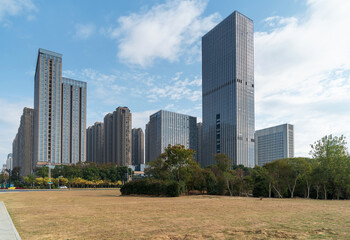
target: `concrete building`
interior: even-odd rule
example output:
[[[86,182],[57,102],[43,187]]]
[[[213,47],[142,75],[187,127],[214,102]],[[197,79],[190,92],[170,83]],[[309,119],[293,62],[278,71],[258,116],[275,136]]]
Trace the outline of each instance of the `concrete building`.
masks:
[[[67,78],[62,78],[61,115],[61,138],[62,142],[61,147],[61,164],[74,164],[86,161],[86,138],[85,134],[86,124],[86,95],[87,93],[86,82],[83,82]]]
[[[237,165],[242,164],[248,167],[254,167],[254,138],[255,126],[254,103],[254,40],[253,21],[239,12],[235,11],[206,34],[202,38],[202,88],[203,124],[202,157],[200,160],[201,166],[206,166],[215,162],[213,155],[220,153],[225,153],[232,161],[232,165]]]
[[[12,170],[15,167],[20,167],[20,172],[21,176],[26,176],[33,173],[33,132],[34,122],[33,124],[34,118],[34,110],[30,108],[24,108],[23,113],[21,117],[20,124],[18,131],[12,145],[13,149],[12,150],[12,157],[7,156],[11,163],[11,157],[13,162],[13,166],[10,166]]]
[[[132,130],[132,165],[136,166],[137,165],[143,164],[145,163],[144,158],[144,134],[142,129],[140,128],[135,128],[133,129]]]
[[[196,161],[199,162],[200,162],[200,159],[202,159],[202,139],[203,125],[200,121],[198,124],[197,122],[197,139],[196,156]]]
[[[39,48],[35,75],[34,98],[34,157],[33,162],[35,166],[40,166],[48,164],[56,165],[57,164],[72,164],[86,161],[86,151],[85,147],[86,143],[85,131],[86,127],[86,83],[66,78],[62,78],[62,55],[57,53]]]
[[[96,122],[93,126],[88,127],[87,132],[87,161],[89,162],[93,162],[101,164],[104,163],[104,124],[100,122]]]
[[[118,165],[125,166],[131,165],[132,161],[132,140],[131,136],[132,130],[132,116],[129,108],[125,107],[118,107],[114,112],[106,115],[104,119],[104,149],[105,163],[114,163]]]
[[[255,164],[261,166],[262,166],[266,163],[270,162],[274,160],[285,158],[290,158],[294,157],[294,126],[290,124],[284,124],[282,125],[276,126],[256,131],[255,134]]]
[[[12,153],[9,153],[7,157],[6,164],[6,166],[8,170],[12,170],[13,168],[13,160]]]
[[[112,150],[113,140],[112,142],[113,136],[113,115],[112,113],[108,113],[104,118],[104,158],[103,162],[106,163],[110,163],[114,162],[112,156]]]
[[[146,162],[152,161],[158,158],[160,154],[164,152],[164,150],[169,144],[172,145],[180,144],[185,146],[186,149],[191,149],[196,150],[197,142],[197,121],[196,117],[186,115],[162,110],[161,110],[150,116],[150,120],[146,126]]]

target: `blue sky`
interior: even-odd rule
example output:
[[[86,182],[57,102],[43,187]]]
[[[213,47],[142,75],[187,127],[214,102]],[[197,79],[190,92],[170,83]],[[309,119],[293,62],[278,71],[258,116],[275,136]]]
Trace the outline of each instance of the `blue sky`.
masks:
[[[236,9],[255,21],[255,77],[256,129],[287,123],[295,124],[295,156],[308,156],[309,145],[326,134],[344,135],[350,137],[350,13],[350,1],[346,0],[253,0],[247,1],[229,0],[147,1],[143,0],[125,1],[56,1],[0,0],[0,164],[5,162],[7,154],[12,151],[12,141],[17,131],[23,107],[33,107],[34,73],[38,48],[43,48],[63,54],[63,76],[88,82],[88,126],[103,119],[104,115],[119,106],[128,106],[133,114],[133,127],[144,127],[150,114],[162,109],[189,114],[201,118],[201,36]]]

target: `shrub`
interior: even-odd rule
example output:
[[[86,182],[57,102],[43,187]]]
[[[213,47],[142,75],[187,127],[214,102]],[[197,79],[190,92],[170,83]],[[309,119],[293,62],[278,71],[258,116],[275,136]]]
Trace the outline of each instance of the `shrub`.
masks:
[[[165,196],[172,197],[176,197],[180,195],[183,191],[183,184],[173,181],[169,181],[159,180],[146,178],[144,179],[140,179],[136,180],[126,183],[122,186],[120,190],[123,196],[124,195],[137,194],[146,195]]]

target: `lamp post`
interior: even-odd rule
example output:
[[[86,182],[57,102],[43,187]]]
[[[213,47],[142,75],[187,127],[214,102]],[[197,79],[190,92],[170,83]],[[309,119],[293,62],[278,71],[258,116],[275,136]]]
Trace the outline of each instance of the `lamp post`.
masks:
[[[58,187],[59,189],[59,184],[60,178],[64,177],[62,176],[58,176]]]

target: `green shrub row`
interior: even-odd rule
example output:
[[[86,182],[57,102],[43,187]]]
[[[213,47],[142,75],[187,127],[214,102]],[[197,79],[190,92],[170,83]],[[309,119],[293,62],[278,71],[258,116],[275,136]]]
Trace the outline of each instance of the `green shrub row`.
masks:
[[[153,179],[145,178],[146,179],[141,179],[132,181],[124,184],[121,189],[120,192],[121,190],[122,195],[139,194],[146,195],[165,196],[172,197],[178,197],[183,191],[184,193],[184,184],[178,183],[180,182],[170,181],[166,181],[157,179]]]

